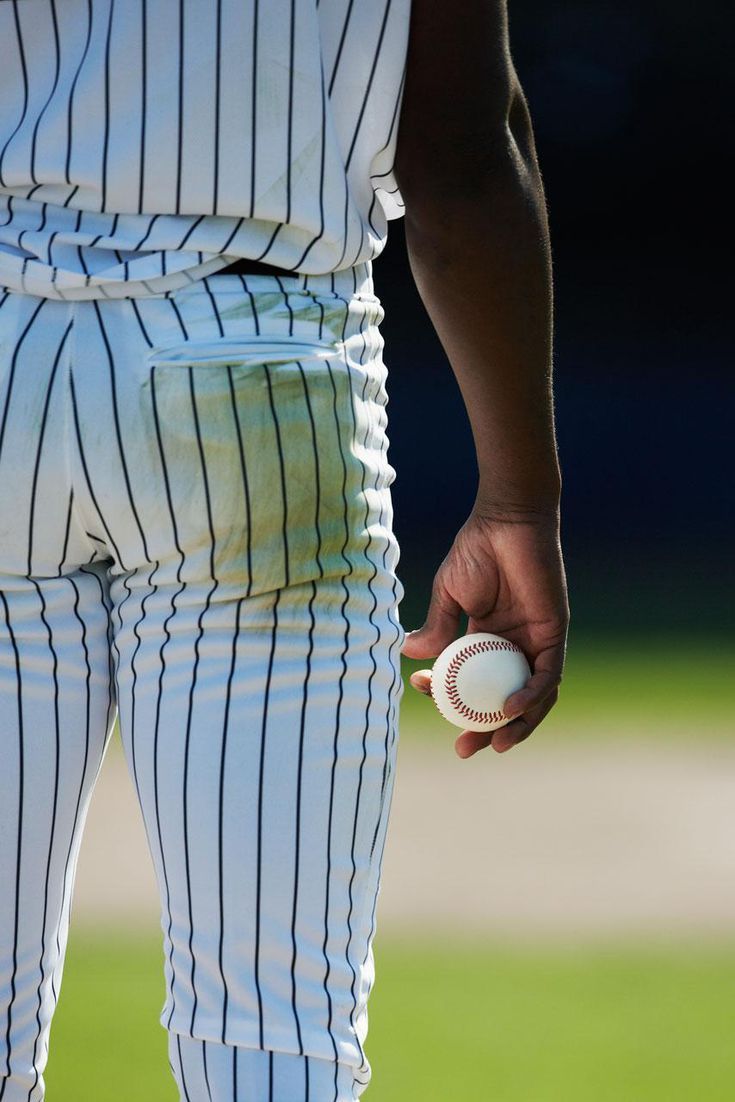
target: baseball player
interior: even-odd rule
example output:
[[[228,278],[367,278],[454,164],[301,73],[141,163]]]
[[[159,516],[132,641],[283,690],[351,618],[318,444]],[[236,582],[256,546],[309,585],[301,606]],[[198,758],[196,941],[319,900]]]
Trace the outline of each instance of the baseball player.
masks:
[[[525,103],[509,57],[504,0],[471,0],[463,11],[421,0],[0,0],[0,1102],[41,1102],[53,1014],[60,994],[76,866],[87,811],[116,716],[160,888],[166,997],[161,1016],[179,1096],[188,1102],[341,1102],[361,1096],[372,1075],[365,1048],[380,875],[394,783],[401,695],[400,653],[429,659],[456,635],[462,610],[474,629],[498,630],[521,644],[533,666],[533,679],[512,699],[518,719],[491,738],[501,752],[526,736],[555,702],[568,616],[558,534],[559,479],[551,407],[549,257],[543,198]],[[371,264],[385,246],[388,221],[405,214],[412,272],[462,388],[475,438],[480,476],[476,504],[437,574],[427,622],[408,637],[402,625],[387,432],[387,370]],[[462,733],[456,747],[463,757],[490,743],[489,737]]]

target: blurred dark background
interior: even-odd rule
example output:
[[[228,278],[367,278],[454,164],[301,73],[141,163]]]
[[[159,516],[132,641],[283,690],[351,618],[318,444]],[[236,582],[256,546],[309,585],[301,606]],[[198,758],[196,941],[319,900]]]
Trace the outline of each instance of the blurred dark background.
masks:
[[[723,243],[729,214],[729,128],[725,123],[732,86],[731,42],[735,23],[730,5],[716,2],[699,9],[682,2],[511,2],[511,42],[514,59],[530,104],[550,213],[555,269],[556,320],[555,387],[558,433],[564,480],[563,527],[574,630],[578,634],[634,630],[641,635],[723,636],[733,620],[733,414],[732,357],[726,293],[731,256]],[[375,286],[387,312],[383,327],[389,371],[390,460],[398,472],[393,488],[396,532],[403,550],[399,572],[407,590],[401,617],[409,629],[423,621],[433,573],[472,506],[477,470],[469,426],[454,376],[414,286],[406,257],[402,220],[391,221],[388,247],[375,264]]]

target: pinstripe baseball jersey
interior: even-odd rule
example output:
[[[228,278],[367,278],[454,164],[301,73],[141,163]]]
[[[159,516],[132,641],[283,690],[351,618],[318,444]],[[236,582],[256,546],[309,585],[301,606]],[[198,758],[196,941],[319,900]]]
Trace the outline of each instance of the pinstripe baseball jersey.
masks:
[[[402,216],[404,205],[392,171],[408,43],[410,0],[0,0],[0,286],[55,299],[132,298],[174,290],[245,256],[304,273],[326,273],[374,259],[386,245],[388,220]]]

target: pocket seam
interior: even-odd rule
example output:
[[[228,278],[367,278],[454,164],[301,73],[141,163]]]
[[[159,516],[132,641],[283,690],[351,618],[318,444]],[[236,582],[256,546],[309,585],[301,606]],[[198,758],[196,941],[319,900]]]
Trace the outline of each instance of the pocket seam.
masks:
[[[323,358],[338,355],[342,346],[343,341],[303,341],[252,336],[252,338],[227,340],[223,339],[182,341],[168,346],[155,348],[146,354],[146,363],[151,366],[159,365],[212,367],[238,363],[266,363],[291,362],[304,358]]]

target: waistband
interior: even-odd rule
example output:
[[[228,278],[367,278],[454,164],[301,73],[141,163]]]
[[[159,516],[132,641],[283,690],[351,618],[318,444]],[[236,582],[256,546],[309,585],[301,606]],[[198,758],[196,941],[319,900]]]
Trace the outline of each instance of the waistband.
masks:
[[[88,324],[94,334],[102,326],[111,338],[124,343],[132,332],[144,331],[146,343],[164,348],[181,341],[216,341],[220,352],[229,339],[240,342],[252,340],[262,350],[262,341],[338,343],[355,348],[354,358],[360,363],[365,355],[376,357],[384,345],[380,326],[384,318],[384,305],[374,292],[371,263],[367,261],[349,268],[318,274],[215,273],[187,283],[184,287],[129,299],[125,297],[60,301],[0,287],[0,326],[7,332],[18,334],[27,320],[39,311],[50,325],[57,319],[66,326],[72,323],[78,343]]]
[[[372,262],[367,260],[352,267],[324,273],[290,273],[284,270],[279,275],[258,271],[232,273],[221,270],[203,276],[177,289],[166,291],[149,297],[173,298],[177,299],[202,294],[236,292],[291,294],[305,291],[308,295],[335,297],[348,300],[353,298],[371,302],[379,302],[374,286]]]
[[[185,270],[169,276],[163,288],[150,283],[107,285],[87,289],[83,296],[78,289],[71,295],[59,294],[58,289],[42,283],[35,285],[31,279],[3,279],[3,259],[0,255],[0,295],[19,294],[77,304],[87,301],[122,301],[130,298],[160,300],[229,292],[257,294],[264,293],[290,295],[298,291],[309,295],[378,302],[374,287],[372,261],[366,260],[351,267],[323,273],[288,272],[284,269],[277,274],[262,270],[231,272],[226,270],[233,262],[233,257],[223,254],[212,258],[195,270]]]

